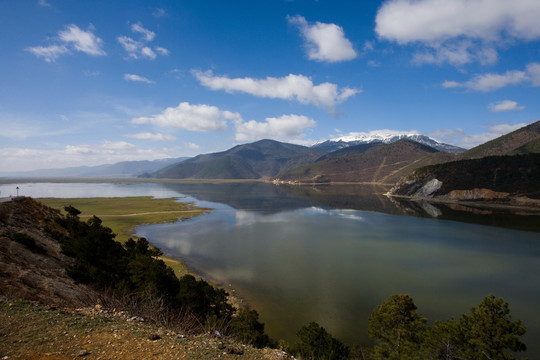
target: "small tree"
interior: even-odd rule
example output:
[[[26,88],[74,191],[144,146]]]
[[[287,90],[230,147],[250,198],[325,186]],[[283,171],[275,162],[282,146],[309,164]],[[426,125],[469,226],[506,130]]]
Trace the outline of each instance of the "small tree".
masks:
[[[421,315],[416,312],[417,308],[410,296],[402,294],[397,294],[391,296],[388,300],[377,307],[370,316],[368,333],[370,337],[379,341],[374,349],[374,354],[376,359],[412,359],[421,358],[421,347],[426,329],[425,325],[426,319]]]
[[[268,345],[270,341],[268,336],[264,332],[264,324],[259,321],[259,315],[256,310],[254,310],[247,308],[242,308],[232,319],[229,326],[229,330],[234,337],[244,344],[250,344],[258,348],[262,348]]]
[[[331,336],[326,330],[315,322],[311,322],[310,324],[304,326],[296,333],[300,341],[291,349],[293,353],[300,355],[302,359],[323,360],[341,360],[348,359],[350,353],[350,349],[340,341]]]
[[[471,308],[471,315],[462,315],[459,322],[461,329],[467,341],[466,354],[469,358],[490,360],[503,359],[516,359],[509,351],[517,352],[526,350],[526,346],[519,338],[526,333],[526,329],[520,320],[514,321],[511,320],[509,305],[501,297],[497,298],[493,295],[486,296],[477,309]]]
[[[71,205],[68,206],[64,207],[64,209],[68,214],[70,216],[75,218],[79,216],[81,213],[82,212]]]

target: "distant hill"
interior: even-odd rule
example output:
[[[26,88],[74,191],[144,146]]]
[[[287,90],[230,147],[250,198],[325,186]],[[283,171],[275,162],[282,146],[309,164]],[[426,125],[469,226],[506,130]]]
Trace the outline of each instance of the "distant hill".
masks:
[[[406,139],[402,139],[388,144],[364,144],[348,147],[323,156],[315,163],[283,173],[278,179],[280,181],[298,183],[366,182],[371,183],[382,183],[393,184],[400,178],[414,169],[424,165],[443,162],[455,158],[453,154],[440,152],[434,148]]]
[[[440,151],[454,153],[460,153],[466,150],[456,146],[443,143],[433,138],[419,134],[411,134],[405,133],[396,135],[394,132],[388,133],[382,132],[378,134],[365,134],[361,133],[354,136],[346,136],[333,139],[318,143],[312,146],[313,148],[329,152],[333,152],[342,149],[359,145],[386,144],[390,144],[402,139],[406,139],[414,141],[421,144],[429,146]]]
[[[459,156],[460,159],[469,159],[480,158],[488,156],[496,156],[505,155],[511,153],[521,147],[521,153],[532,152],[540,152],[540,147],[538,143],[540,135],[540,121],[538,121],[529,125],[480,145],[462,153]],[[527,145],[527,144],[533,141],[533,144]]]
[[[139,161],[125,161],[112,164],[108,164],[95,166],[87,166],[38,170],[21,172],[17,172],[1,173],[0,176],[11,177],[54,178],[66,177],[73,178],[123,178],[136,177],[148,173],[154,172],[164,167],[184,161],[187,157],[177,158],[162,159],[151,161],[147,160]]]
[[[178,164],[167,167],[151,175],[152,177],[161,178],[186,179],[262,179],[274,177],[282,172],[311,163],[323,155],[323,151],[313,149],[303,146],[284,143],[272,140],[261,140],[253,143],[235,146],[227,151],[200,155]]]

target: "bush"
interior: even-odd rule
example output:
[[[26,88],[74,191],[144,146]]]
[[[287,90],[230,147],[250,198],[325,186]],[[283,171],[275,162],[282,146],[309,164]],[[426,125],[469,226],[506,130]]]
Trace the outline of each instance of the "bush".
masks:
[[[315,322],[311,322],[311,323],[302,327],[296,334],[300,341],[288,350],[303,359],[320,360],[343,360],[348,359],[351,350],[344,344],[330,335],[325,329]]]
[[[264,324],[259,321],[259,315],[256,310],[252,310],[248,308],[243,308],[233,317],[229,326],[229,332],[239,341],[245,344],[249,344],[258,348],[262,348],[270,344],[270,339],[264,332]]]

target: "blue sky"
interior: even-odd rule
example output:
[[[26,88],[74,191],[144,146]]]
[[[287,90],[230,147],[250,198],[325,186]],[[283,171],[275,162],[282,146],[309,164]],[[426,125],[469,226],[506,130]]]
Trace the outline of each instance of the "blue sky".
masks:
[[[380,130],[419,132],[452,144],[468,148],[540,119],[540,0],[478,0],[310,1],[278,0],[242,1],[109,1],[7,0],[0,2],[0,163],[2,172],[109,163],[120,161],[189,156],[228,149],[234,145],[268,138],[305,145],[353,133],[367,133]]]

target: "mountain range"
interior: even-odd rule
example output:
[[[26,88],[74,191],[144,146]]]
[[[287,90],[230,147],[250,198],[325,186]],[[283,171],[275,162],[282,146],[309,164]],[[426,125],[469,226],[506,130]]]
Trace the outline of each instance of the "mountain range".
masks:
[[[403,176],[421,166],[447,161],[455,158],[454,154],[439,151],[429,146],[405,138],[388,144],[380,143],[364,144],[347,147],[325,155],[320,158],[314,163],[280,174],[278,181],[293,183],[374,183],[393,184]]]
[[[267,139],[247,144],[238,145],[226,151],[199,155],[192,158],[182,158],[151,161],[132,161],[100,166],[42,170],[23,173],[1,174],[5,176],[95,178],[132,177],[180,179],[228,179],[271,180],[277,183],[306,184],[357,183],[372,183],[394,185],[400,180],[427,166],[441,164],[438,168],[444,169],[444,164],[459,160],[480,159],[488,156],[492,156],[540,153],[540,121],[468,150],[440,142],[427,136],[418,134],[397,134],[393,132],[342,137],[317,143],[310,147],[285,143]],[[473,168],[469,166],[468,170],[474,172]]]
[[[331,152],[349,147],[366,144],[389,144],[403,139],[407,139],[433,148],[440,151],[455,153],[460,153],[467,150],[453,145],[443,143],[433,138],[421,134],[411,133],[396,134],[393,132],[386,133],[382,132],[371,134],[359,133],[356,135],[340,137],[322,142],[316,143],[311,147],[328,152]]]
[[[30,171],[8,172],[0,174],[1,176],[8,177],[48,178],[114,178],[124,178],[137,177],[147,173],[152,173],[166,166],[184,161],[187,157],[175,158],[162,159],[151,161],[147,160],[139,161],[125,161],[112,164],[108,164],[95,166],[85,166],[64,168],[48,169],[43,169]]]

